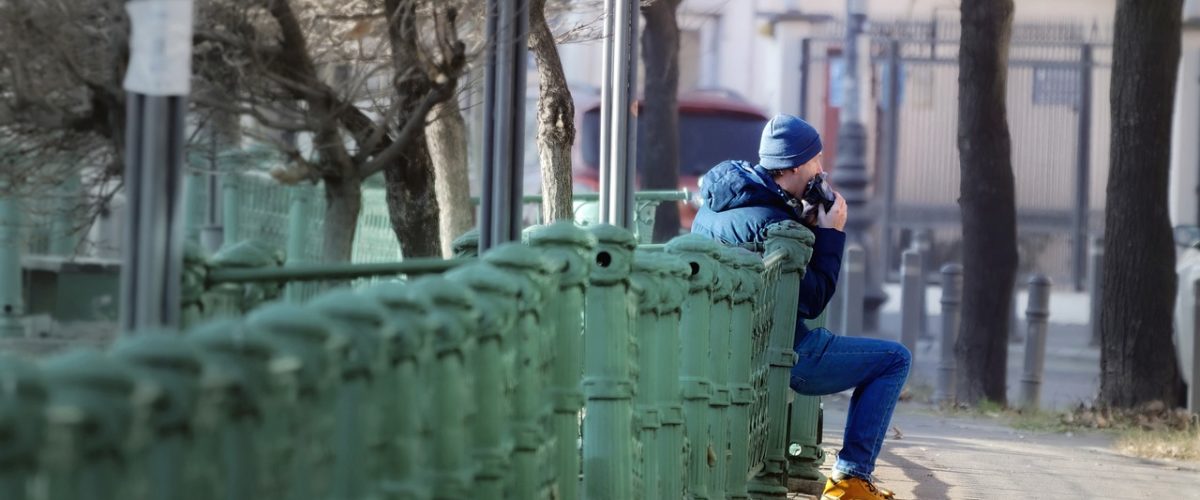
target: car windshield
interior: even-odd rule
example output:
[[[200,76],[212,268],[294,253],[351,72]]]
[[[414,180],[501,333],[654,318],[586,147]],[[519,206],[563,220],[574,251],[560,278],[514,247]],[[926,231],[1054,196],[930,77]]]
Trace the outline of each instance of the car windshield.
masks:
[[[738,113],[701,112],[695,113],[680,112],[680,174],[686,176],[701,176],[716,164],[726,160],[741,160],[757,163],[757,148],[765,119]],[[580,135],[580,151],[587,166],[594,168],[599,164],[600,141],[599,136],[600,113],[598,109],[584,113]],[[638,128],[639,172],[646,167],[643,153],[646,130]]]

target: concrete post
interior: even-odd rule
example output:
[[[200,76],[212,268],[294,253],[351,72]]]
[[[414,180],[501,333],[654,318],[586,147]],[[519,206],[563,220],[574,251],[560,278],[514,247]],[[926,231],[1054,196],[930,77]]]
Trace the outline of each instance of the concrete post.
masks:
[[[635,441],[632,425],[632,409],[633,387],[630,371],[631,334],[634,326],[629,299],[629,282],[636,240],[629,231],[610,225],[598,225],[590,227],[598,242],[593,258],[586,297],[584,378],[583,383],[587,414],[584,420],[583,477],[584,499],[633,498],[632,473]]]
[[[866,267],[866,255],[862,247],[852,242],[846,250],[844,270],[846,275],[842,316],[843,335],[852,336],[862,335],[864,331],[864,295],[867,284]]]
[[[942,295],[941,299],[942,313],[942,328],[940,358],[938,369],[938,379],[935,391],[934,401],[939,403],[953,401],[955,392],[956,361],[954,349],[959,327],[959,308],[961,300],[962,274],[962,267],[958,264],[947,264],[941,268],[942,280]]]
[[[21,256],[23,243],[21,233],[22,218],[20,201],[14,194],[0,195],[0,337],[24,337],[24,327],[21,320],[23,314],[22,285],[23,272],[21,265]]]
[[[920,334],[920,312],[918,308],[922,306],[923,298],[925,291],[924,279],[920,261],[922,256],[914,249],[910,249],[903,252],[901,266],[901,342],[915,357],[917,341]]]
[[[935,338],[931,329],[928,324],[928,311],[926,290],[929,282],[928,274],[934,271],[933,256],[933,240],[931,230],[923,229],[916,232],[914,245],[920,256],[922,275],[922,293],[918,295],[919,305],[919,330],[921,338],[933,340]]]
[[[1021,322],[1017,311],[1019,307],[1019,280],[1014,280],[1014,285],[1011,296],[1009,327],[1009,342],[1014,344],[1023,342],[1025,338],[1020,327]]]
[[[1029,281],[1029,300],[1026,312],[1028,329],[1026,338],[1024,368],[1021,384],[1021,403],[1023,408],[1036,409],[1039,404],[1040,392],[1044,366],[1050,293],[1052,281],[1044,275],[1035,275]]]
[[[1091,330],[1090,346],[1101,346],[1101,334],[1100,323],[1102,302],[1104,257],[1103,237],[1097,236],[1092,238],[1090,247],[1089,258],[1088,281],[1089,311],[1090,315],[1089,326]]]

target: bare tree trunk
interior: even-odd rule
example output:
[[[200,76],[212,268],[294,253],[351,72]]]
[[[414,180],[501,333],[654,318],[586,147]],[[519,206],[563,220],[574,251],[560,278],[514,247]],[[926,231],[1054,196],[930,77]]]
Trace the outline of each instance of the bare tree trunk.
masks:
[[[328,177],[324,179],[326,209],[323,227],[322,255],[325,262],[350,262],[352,255],[352,249],[362,202],[362,182],[354,176],[339,177]]]
[[[1117,5],[1110,100],[1112,117],[1110,168],[1107,189],[1101,327],[1101,372],[1100,403],[1126,408],[1157,399],[1171,406],[1182,405],[1185,392],[1172,340],[1174,294],[1176,290],[1175,253],[1167,206],[1171,127],[1180,45],[1182,8],[1180,0],[1150,2],[1122,0]]]
[[[644,107],[639,120],[646,139],[639,154],[640,162],[645,162],[642,170],[643,186],[648,189],[674,190],[679,188],[679,153],[680,147],[678,105],[680,32],[676,16],[680,0],[656,0],[642,6],[642,15],[645,20],[642,54],[645,69],[644,86]],[[659,205],[655,218],[653,241],[658,242],[666,241],[678,235],[681,227],[678,203],[668,202]]]
[[[554,39],[545,16],[545,0],[530,0],[530,24],[529,47],[536,59],[539,76],[538,127],[538,144],[543,195],[543,217],[545,222],[574,219],[573,209],[571,163],[571,150],[576,134],[574,122],[575,109]]]
[[[433,164],[426,141],[424,124],[418,124],[418,130],[404,146],[400,159],[384,168],[386,194],[391,222],[406,258],[438,256],[441,252],[438,229],[440,225]],[[432,83],[424,70],[418,42],[416,1],[412,0],[385,0],[385,11],[390,21],[388,31],[392,52],[396,95],[401,123],[422,118],[409,116],[422,100],[432,89]]]
[[[452,257],[452,241],[475,226],[474,209],[470,199],[470,190],[467,153],[468,141],[466,125],[457,99],[451,99],[434,107],[431,113],[426,137],[435,172],[435,187],[437,203],[441,210],[439,224],[442,257]]]
[[[957,364],[957,396],[960,401],[975,404],[984,399],[1006,404],[1007,343],[1012,294],[1017,264],[1014,178],[1011,163],[1011,141],[1007,122],[1006,91],[1008,52],[1013,10],[1013,0],[963,0],[961,6],[962,33],[959,58],[958,146],[961,161],[960,206],[962,219],[964,276],[961,327],[955,349]]]

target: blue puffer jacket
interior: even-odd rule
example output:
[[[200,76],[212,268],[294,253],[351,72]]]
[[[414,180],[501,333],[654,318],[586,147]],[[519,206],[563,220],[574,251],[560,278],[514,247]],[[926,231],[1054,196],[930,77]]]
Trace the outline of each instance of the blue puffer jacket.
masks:
[[[764,243],[766,228],[771,224],[789,219],[802,223],[797,201],[777,184],[763,168],[741,161],[726,161],[716,166],[702,177],[700,191],[703,203],[692,224],[692,232],[709,237],[728,245],[755,247]],[[845,242],[845,234],[835,229],[811,228],[816,236],[813,253],[801,282],[798,307],[798,315],[805,319],[813,319],[820,315],[832,297],[838,279]],[[794,346],[810,331],[802,322],[798,322]]]

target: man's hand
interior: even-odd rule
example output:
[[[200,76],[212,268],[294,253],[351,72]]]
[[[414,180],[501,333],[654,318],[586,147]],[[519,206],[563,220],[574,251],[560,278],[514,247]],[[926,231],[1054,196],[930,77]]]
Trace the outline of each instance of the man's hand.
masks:
[[[844,231],[844,227],[847,219],[848,209],[844,198],[840,193],[835,191],[836,199],[832,207],[828,210],[822,210],[821,206],[816,209],[818,227],[825,228],[832,228],[840,231]]]

